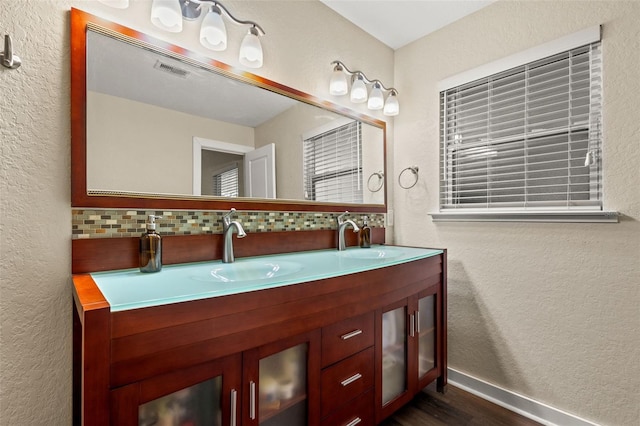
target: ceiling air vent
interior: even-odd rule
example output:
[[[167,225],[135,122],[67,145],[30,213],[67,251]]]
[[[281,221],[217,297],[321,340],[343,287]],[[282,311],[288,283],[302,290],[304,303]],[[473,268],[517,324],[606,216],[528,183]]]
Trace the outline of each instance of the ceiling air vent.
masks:
[[[185,70],[181,68],[161,62],[162,61],[157,60],[154,66],[154,68],[171,74],[175,76],[183,78],[187,78],[190,73],[190,71]]]

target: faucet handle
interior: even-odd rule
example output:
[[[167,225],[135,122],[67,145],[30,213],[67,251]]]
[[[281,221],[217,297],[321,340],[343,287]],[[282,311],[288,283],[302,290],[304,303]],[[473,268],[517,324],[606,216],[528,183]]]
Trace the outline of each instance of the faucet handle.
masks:
[[[350,211],[345,211],[344,213],[340,214],[337,218],[338,225],[339,223],[340,225],[343,221],[343,218],[350,213],[348,212]]]
[[[235,208],[231,208],[230,211],[224,214],[223,217],[225,219],[229,218],[232,214],[236,212],[236,210]]]

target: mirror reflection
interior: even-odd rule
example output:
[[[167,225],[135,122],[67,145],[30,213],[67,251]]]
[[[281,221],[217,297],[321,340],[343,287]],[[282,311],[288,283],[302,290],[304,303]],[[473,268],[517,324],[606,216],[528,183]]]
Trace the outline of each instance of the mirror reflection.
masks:
[[[87,128],[87,189],[89,193],[139,193],[187,196],[240,197],[346,203],[384,204],[384,192],[378,184],[384,165],[384,129],[223,75],[198,62],[137,44],[103,29],[90,28],[87,34],[86,124]]]

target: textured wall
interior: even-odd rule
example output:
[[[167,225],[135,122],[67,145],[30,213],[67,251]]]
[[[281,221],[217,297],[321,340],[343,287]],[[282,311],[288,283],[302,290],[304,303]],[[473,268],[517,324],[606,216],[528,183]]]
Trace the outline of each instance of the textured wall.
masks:
[[[415,164],[420,167],[420,182],[412,190],[395,190],[395,243],[449,248],[449,361],[452,368],[590,420],[607,425],[637,425],[640,418],[640,298],[639,294],[640,272],[640,103],[637,96],[640,91],[640,2],[606,1],[501,1],[397,51],[395,84],[403,95],[403,113],[395,119],[395,170]],[[624,214],[620,224],[433,223],[427,213],[438,210],[438,80],[596,24],[603,24],[604,90],[604,207]]]
[[[66,14],[51,2],[18,2],[2,2],[0,9],[1,28],[12,35],[14,49],[24,63],[18,70],[0,69],[0,138],[2,142],[1,172],[0,275],[0,425],[61,425],[70,424],[71,358],[71,336],[70,247],[69,222],[71,218],[69,188],[69,47]]]
[[[16,52],[24,62],[20,69],[11,71],[0,67],[0,134],[2,142],[0,236],[0,425],[71,425],[71,298],[70,275],[71,222],[69,170],[70,162],[69,137],[69,8],[74,6],[194,49],[196,27],[192,26],[174,38],[158,32],[148,23],[150,1],[132,1],[129,10],[115,10],[93,1],[46,0],[15,0],[0,2],[0,28],[12,35]],[[264,38],[265,66],[257,74],[327,99],[331,60],[338,59],[385,81],[393,81],[393,52],[344,20],[319,2],[259,1],[226,1],[225,5],[239,18],[257,20],[269,34]],[[237,47],[232,47],[215,58],[237,66]],[[229,24],[230,40],[240,40],[245,30]]]

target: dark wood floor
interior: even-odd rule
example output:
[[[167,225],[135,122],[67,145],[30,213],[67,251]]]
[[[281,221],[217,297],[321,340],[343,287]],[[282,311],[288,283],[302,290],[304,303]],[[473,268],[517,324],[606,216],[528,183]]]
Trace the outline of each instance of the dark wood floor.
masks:
[[[443,426],[458,425],[481,426],[532,426],[541,424],[485,400],[467,392],[449,385],[446,394],[437,393],[434,387],[428,387],[425,391],[418,394],[412,401],[383,422],[380,426]]]

